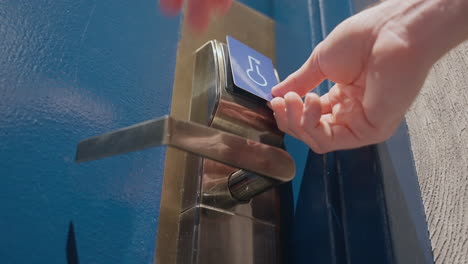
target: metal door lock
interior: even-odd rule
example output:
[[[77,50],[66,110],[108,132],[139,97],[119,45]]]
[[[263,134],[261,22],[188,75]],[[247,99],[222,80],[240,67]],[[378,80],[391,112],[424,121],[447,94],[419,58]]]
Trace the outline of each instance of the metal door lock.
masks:
[[[151,120],[112,132],[83,140],[78,145],[76,156],[76,162],[82,162],[122,154],[129,152],[165,145],[177,148],[242,170],[232,174],[228,182],[228,188],[234,198],[240,202],[244,202],[280,182],[285,182],[291,180],[295,171],[293,160],[287,152],[279,148],[258,142],[216,129],[204,126],[193,122],[177,120],[168,115],[159,119]]]
[[[158,146],[166,145],[180,149],[203,158],[209,159],[237,169],[229,173],[224,178],[203,191],[204,198],[207,203],[225,207],[247,202],[253,197],[271,188],[279,183],[290,181],[295,175],[295,166],[292,158],[286,151],[280,148],[282,141],[282,134],[277,128],[270,109],[266,107],[265,103],[257,101],[236,92],[232,79],[226,45],[216,41],[210,41],[197,51],[191,105],[191,114],[190,121],[179,120],[169,116],[144,122],[125,128],[81,141],[78,145],[76,156],[76,162],[93,160]]]

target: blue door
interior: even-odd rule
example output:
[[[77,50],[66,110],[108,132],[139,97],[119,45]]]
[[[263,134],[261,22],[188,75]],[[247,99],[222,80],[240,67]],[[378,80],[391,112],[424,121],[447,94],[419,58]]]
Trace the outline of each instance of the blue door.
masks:
[[[158,10],[156,0],[109,0],[99,1],[41,0],[35,1],[13,0],[0,3],[0,147],[0,263],[107,263],[152,263],[154,252],[165,149],[161,148],[84,164],[75,164],[74,159],[76,145],[81,139],[169,113],[180,19],[163,17]]]
[[[286,147],[293,156],[298,166],[297,174],[292,183],[292,190],[290,194],[291,210],[283,212],[284,222],[288,222],[284,236],[287,245],[285,263],[334,263],[433,263],[432,251],[408,135],[407,125],[403,122],[393,136],[387,141],[378,145],[320,155],[312,152],[302,143],[289,137],[286,138]],[[344,19],[378,2],[373,0],[313,0],[291,1],[275,0],[274,13],[276,28],[277,67],[281,80],[293,72],[306,60],[315,46],[319,43]],[[320,94],[325,94],[334,83],[325,81],[314,91]]]
[[[158,11],[157,0],[36,0],[9,0],[0,2],[0,244],[0,263],[153,263],[165,153],[165,148],[158,148],[78,165],[74,161],[76,144],[84,138],[164,115],[169,114],[178,40],[181,21],[180,17],[167,18]],[[269,13],[273,5],[268,1],[251,1],[254,8]]]
[[[76,144],[82,139],[170,113],[170,106],[176,55],[181,21],[180,17],[168,18],[159,13],[156,0],[33,0],[7,0],[0,3],[0,263],[153,263],[165,153],[165,148],[157,148],[82,164],[74,163]],[[408,235],[395,231],[391,224],[391,205],[386,199],[384,172],[388,166],[382,164],[382,148],[372,147],[354,151],[315,155],[303,144],[289,137],[285,145],[295,159],[299,171],[291,186],[285,185],[286,196],[292,187],[290,210],[283,212],[286,224],[284,238],[291,241],[285,248],[285,263],[392,263],[410,253],[426,260],[430,258],[430,245],[424,232],[425,224],[420,202],[417,198],[417,180],[406,186],[402,195],[409,212],[416,207],[417,215],[397,215],[402,219],[410,218],[402,228]],[[284,0],[243,0],[248,4],[276,21],[277,70],[283,79],[303,63],[314,47],[341,21],[371,1],[321,0],[288,1]],[[394,246],[403,240],[416,241],[408,254]],[[355,180],[352,175],[377,175],[372,182]],[[329,84],[324,82],[318,89],[319,93],[327,92]],[[407,136],[403,129],[397,137],[404,140]],[[360,236],[362,230],[368,230],[368,236]],[[355,156],[362,166],[356,169]],[[360,190],[361,196],[355,196],[353,190]],[[360,211],[354,208],[366,201]],[[384,156],[390,163],[393,156]],[[414,173],[405,179],[415,179]]]

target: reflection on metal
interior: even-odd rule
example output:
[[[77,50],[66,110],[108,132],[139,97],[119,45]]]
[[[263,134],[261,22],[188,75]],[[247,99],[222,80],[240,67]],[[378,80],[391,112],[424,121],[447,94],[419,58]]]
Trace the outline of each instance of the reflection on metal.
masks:
[[[249,182],[260,182],[254,178],[264,178],[253,173],[257,173],[272,179],[260,181],[266,183],[280,181],[284,182],[292,179],[295,172],[294,162],[288,153],[282,149],[248,139],[192,122],[178,120],[167,116],[162,118],[148,121],[115,131],[81,141],[77,147],[76,162],[87,161],[163,145],[167,145],[238,168],[248,171],[248,182],[242,180],[243,184],[233,183],[238,189],[246,184],[250,185]],[[259,194],[258,184],[255,184],[257,192],[254,194]],[[248,192],[248,186],[245,187],[244,193]]]
[[[180,105],[186,98],[190,107],[188,120],[184,120],[179,111],[173,108],[174,115],[148,121],[115,131],[87,139],[79,143],[76,155],[77,163],[164,145],[183,150],[185,154],[169,151],[167,156],[157,244],[156,263],[209,264],[222,262],[227,263],[278,263],[279,249],[278,239],[280,204],[278,193],[273,187],[282,182],[290,181],[295,175],[294,162],[288,153],[281,148],[283,135],[278,129],[271,110],[267,107],[265,102],[249,96],[234,86],[227,48],[221,41],[210,40],[195,51],[191,96],[182,97],[175,91],[174,103]],[[233,8],[234,18],[242,17],[252,21],[264,35],[255,33],[255,41],[262,41],[269,52],[258,48],[268,56],[273,57],[273,24],[271,20],[243,6],[235,4]],[[234,32],[222,32],[247,42],[253,40],[235,34],[245,30],[240,23]],[[179,54],[176,76],[176,88],[181,63],[186,66],[190,59]]]
[[[270,179],[253,174],[242,176],[238,168],[244,166],[231,166],[172,148],[167,148],[165,172],[161,202],[155,263],[207,264],[224,262],[228,264],[241,263],[278,263],[280,252],[278,237],[280,200],[275,188],[260,194],[247,202],[249,196],[242,196],[260,193],[265,185],[251,193],[245,190],[245,179]],[[189,32],[187,25],[183,24],[177,59],[171,116],[179,120],[186,120],[242,137],[244,141],[270,147],[282,147],[282,135],[277,129],[271,112],[264,103],[256,101],[239,94],[233,94],[232,77],[227,69],[229,65],[224,42],[227,35],[231,35],[274,60],[274,25],[272,20],[235,1],[226,16],[217,18],[204,35],[194,35]],[[244,152],[237,152],[235,159],[244,160],[248,155]],[[261,160],[271,160],[260,155],[251,158],[257,162]],[[278,172],[277,177],[284,180],[290,177]],[[288,163],[287,158],[281,160],[274,167]],[[240,174],[239,179],[232,174]],[[276,179],[269,187],[276,184]],[[266,173],[257,171],[258,175]]]
[[[248,149],[239,144],[235,144],[238,150],[236,158],[241,161],[253,160],[255,164],[261,163],[272,170],[285,166],[277,172],[279,177],[262,177],[265,173],[252,170],[238,170],[241,166],[232,167],[212,160],[203,159],[194,155],[187,155],[185,166],[186,173],[183,188],[182,211],[180,231],[178,239],[177,263],[218,263],[220,258],[230,263],[278,263],[275,252],[280,251],[276,241],[278,237],[279,197],[275,190],[264,192],[277,184],[293,178],[295,165],[284,156],[272,159],[267,153],[261,154],[258,148],[251,156]],[[256,148],[261,145],[278,150],[282,143],[282,134],[277,128],[271,111],[263,101],[255,100],[237,92],[233,86],[226,45],[216,40],[207,43],[196,51],[195,65],[192,86],[192,98],[189,120],[240,136]],[[199,212],[211,212],[205,215]],[[270,247],[263,247],[266,243]],[[158,254],[165,254],[158,250]],[[256,257],[265,255],[269,257]],[[216,252],[212,250],[215,246]]]
[[[233,198],[240,202],[247,202],[254,197],[263,192],[269,189],[279,183],[278,181],[271,178],[262,177],[254,173],[248,171],[238,170],[230,176],[228,183],[228,188]]]
[[[271,188],[282,182],[290,181],[295,173],[294,162],[288,153],[281,148],[283,135],[278,129],[271,110],[267,107],[265,102],[249,96],[234,86],[227,48],[222,42],[212,39],[196,50],[191,95],[182,98],[175,90],[175,100],[188,98],[190,107],[189,120],[184,120],[176,110],[174,115],[148,121],[79,142],[76,155],[77,163],[164,145],[181,150],[186,154],[168,151],[158,234],[156,262],[161,263],[206,264],[223,262],[228,263],[278,263],[279,196],[276,190]],[[260,34],[256,34],[257,40],[266,41],[271,47],[273,40],[273,22],[245,7],[234,4],[235,17],[245,17],[252,20],[253,25],[267,25],[257,30],[268,30],[264,40]],[[185,65],[191,60],[183,57],[177,59],[176,84],[180,63]],[[244,42],[250,40],[235,35],[245,29],[236,27],[236,31],[228,32]],[[266,55],[272,57],[272,48]],[[174,104],[183,104],[181,100]]]
[[[185,264],[196,263],[203,264],[207,263],[240,264],[264,264],[277,263],[280,253],[278,249],[277,232],[277,226],[259,221],[253,218],[243,217],[234,214],[230,214],[209,207],[201,206],[196,206],[181,214],[180,221],[180,231],[178,263]],[[195,228],[198,232],[198,241],[193,235]],[[197,224],[193,225],[193,219],[197,219]]]

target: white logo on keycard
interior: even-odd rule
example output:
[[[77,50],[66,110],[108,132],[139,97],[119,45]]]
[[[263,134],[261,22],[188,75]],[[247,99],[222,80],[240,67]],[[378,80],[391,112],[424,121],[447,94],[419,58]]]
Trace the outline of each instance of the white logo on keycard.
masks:
[[[249,55],[248,58],[250,67],[246,72],[248,76],[252,81],[261,86],[265,86],[268,84],[266,78],[260,73],[259,66],[261,64],[259,60]],[[253,72],[255,76],[256,75],[261,78],[261,81],[259,82],[258,78],[254,78],[252,75]],[[255,62],[255,70],[254,72],[253,65]]]

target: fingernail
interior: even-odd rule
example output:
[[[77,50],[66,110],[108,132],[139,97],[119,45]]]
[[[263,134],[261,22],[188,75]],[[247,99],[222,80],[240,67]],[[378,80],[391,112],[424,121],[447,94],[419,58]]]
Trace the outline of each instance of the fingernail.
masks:
[[[296,93],[291,91],[289,92],[287,92],[284,96],[285,99],[290,98],[288,99],[293,99],[294,98]]]
[[[274,98],[269,102],[271,106],[272,105],[277,103],[275,102],[278,102],[282,100],[283,98],[280,97],[276,97]]]
[[[277,90],[278,90],[277,86],[274,86],[271,90],[271,94],[276,97],[277,95],[278,97]]]

